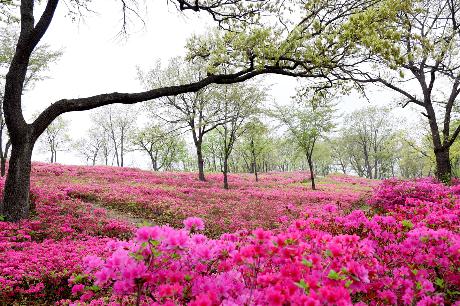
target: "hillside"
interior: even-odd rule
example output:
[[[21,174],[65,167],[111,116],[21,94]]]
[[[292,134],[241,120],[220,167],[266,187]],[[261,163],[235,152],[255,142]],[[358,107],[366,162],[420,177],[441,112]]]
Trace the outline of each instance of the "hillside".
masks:
[[[193,173],[156,173],[135,169],[108,167],[92,167],[34,164],[31,196],[34,208],[34,217],[19,224],[0,222],[0,304],[67,304],[77,301],[94,305],[144,303],[148,305],[168,304],[215,305],[282,305],[288,302],[292,305],[375,303],[431,305],[451,304],[458,299],[460,282],[460,200],[456,199],[460,191],[457,186],[446,187],[428,179],[416,181],[376,181],[344,176],[330,176],[320,179],[316,191],[311,190],[306,172],[261,174],[259,183],[250,175],[230,175],[230,190],[221,189],[221,175],[209,174],[207,183],[198,181]]]

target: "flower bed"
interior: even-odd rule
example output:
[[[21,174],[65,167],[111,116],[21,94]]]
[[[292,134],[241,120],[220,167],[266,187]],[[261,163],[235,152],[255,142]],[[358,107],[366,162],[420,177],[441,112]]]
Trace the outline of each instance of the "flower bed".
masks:
[[[368,304],[429,305],[456,304],[460,296],[460,202],[457,198],[460,186],[446,187],[431,180],[378,182],[342,176],[330,177],[319,181],[319,191],[309,190],[304,173],[262,175],[261,182],[255,183],[249,175],[231,175],[232,191],[220,189],[220,175],[209,175],[209,182],[198,182],[191,173],[154,173],[137,170],[105,167],[82,167],[36,164],[33,171],[31,194],[35,208],[32,218],[17,224],[0,222],[0,304],[123,305],[334,305]],[[122,213],[124,207],[133,206],[125,212],[149,210],[156,225],[137,227],[125,221],[113,219],[110,214],[99,206],[117,208]],[[364,200],[365,195],[374,186],[374,193]]]

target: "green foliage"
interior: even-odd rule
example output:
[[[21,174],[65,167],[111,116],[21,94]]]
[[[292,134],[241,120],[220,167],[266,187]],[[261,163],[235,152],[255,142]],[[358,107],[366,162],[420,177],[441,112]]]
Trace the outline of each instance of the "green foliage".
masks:
[[[152,122],[131,135],[131,141],[135,148],[147,154],[151,162],[152,169],[156,171],[163,170],[170,170],[174,168],[175,164],[179,163],[180,157],[184,155],[186,151],[186,144],[183,138],[174,131],[174,127],[169,128],[159,123]]]

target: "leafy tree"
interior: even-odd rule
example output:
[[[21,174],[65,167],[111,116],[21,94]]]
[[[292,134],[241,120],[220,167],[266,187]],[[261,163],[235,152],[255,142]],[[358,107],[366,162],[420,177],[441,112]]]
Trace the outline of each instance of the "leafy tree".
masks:
[[[431,175],[432,173],[433,166],[435,166],[433,154],[429,154],[432,152],[430,146],[423,148],[423,144],[417,144],[412,140],[406,136],[401,142],[400,153],[400,157],[398,161],[398,165],[401,177],[406,178],[417,178]]]
[[[319,141],[315,146],[313,151],[313,155],[312,159],[314,162],[313,168],[316,169],[316,173],[322,176],[325,176],[329,174],[333,171],[333,162],[332,158],[331,149],[329,143],[325,141]]]
[[[371,106],[353,112],[345,117],[342,133],[343,137],[342,143],[344,146],[343,150],[347,155],[352,168],[358,175],[370,178],[382,178],[390,176],[394,172],[394,168],[397,152],[395,138],[398,136],[395,128],[396,121],[390,114],[390,109]]]
[[[138,150],[145,152],[150,158],[152,168],[154,171],[167,170],[171,170],[174,163],[177,163],[179,158],[179,154],[185,150],[185,142],[177,135],[173,129],[165,128],[160,124],[156,123],[146,126],[135,133],[132,138],[131,141],[137,151]]]
[[[223,183],[224,189],[229,189],[228,178],[229,167],[228,162],[236,141],[244,132],[244,125],[253,114],[257,111],[260,104],[264,98],[264,93],[254,86],[247,86],[239,84],[237,85],[229,85],[221,87],[217,94],[216,99],[222,102],[222,123],[217,127],[217,131],[220,135],[220,139],[222,156],[222,163]]]
[[[196,150],[199,175],[200,180],[205,181],[203,146],[204,139],[207,134],[218,128],[225,134],[229,132],[225,137],[225,145],[227,153],[223,152],[223,157],[224,169],[233,144],[237,128],[241,125],[240,121],[249,104],[248,93],[255,97],[253,87],[251,92],[243,93],[237,86],[223,85],[219,86],[215,85],[198,91],[175,96],[169,96],[158,99],[149,103],[150,112],[155,116],[166,122],[190,130]],[[188,63],[179,58],[171,59],[167,69],[162,69],[159,62],[154,69],[147,73],[138,73],[146,88],[153,88],[161,86],[168,86],[196,81],[202,78],[205,73],[201,65]]]
[[[341,74],[337,74],[335,80],[351,80],[360,86],[364,84],[376,84],[397,94],[401,99],[401,106],[413,104],[422,109],[429,125],[436,165],[436,175],[439,180],[446,182],[450,181],[452,174],[450,155],[450,150],[460,132],[459,123],[452,129],[452,119],[456,116],[458,108],[458,97],[460,93],[460,63],[458,55],[460,40],[460,1],[432,0],[422,0],[420,1],[402,1],[408,6],[403,13],[394,15],[393,22],[387,27],[382,27],[380,31],[369,30],[363,21],[369,17],[369,12],[363,12],[360,17],[350,19],[350,25],[354,30],[349,34],[357,38],[360,44],[366,47],[356,52],[356,59],[361,63],[343,70]],[[355,31],[361,27],[361,31]]]
[[[243,134],[242,141],[243,142],[241,152],[247,167],[255,176],[256,181],[258,181],[258,164],[260,164],[261,158],[266,151],[268,146],[270,142],[268,136],[268,127],[257,118],[253,118],[250,122],[246,123],[245,128],[244,126],[245,133]]]
[[[216,129],[207,134],[207,136],[204,140],[202,147],[203,153],[205,160],[206,170],[212,172],[217,172],[221,171],[222,167],[222,151],[220,139],[219,140],[220,136]]]
[[[329,147],[331,151],[331,157],[335,164],[335,167],[338,167],[339,171],[341,171],[345,176],[347,173],[348,169],[350,165],[350,160],[346,150],[345,151],[346,146],[346,142],[347,140],[344,135],[339,135],[336,137],[328,140],[329,144]]]
[[[185,0],[174,0],[180,10],[206,11],[223,26],[233,30],[224,35],[226,44],[233,44],[234,49],[210,46],[214,51],[214,56],[209,52],[209,48],[201,48],[200,44],[190,43],[191,58],[200,56],[208,61],[207,74],[198,80],[180,84],[162,86],[136,93],[111,93],[73,99],[62,99],[51,104],[30,124],[25,121],[22,111],[22,94],[32,53],[46,33],[55,13],[60,0],[47,0],[42,9],[34,9],[35,0],[20,0],[20,17],[21,31],[6,78],[3,108],[12,146],[12,152],[0,211],[8,221],[17,221],[28,216],[31,162],[31,154],[37,139],[58,116],[66,112],[87,110],[115,103],[130,104],[197,91],[211,84],[227,84],[241,82],[265,73],[274,73],[297,76],[312,77],[327,77],[332,67],[336,67],[353,49],[346,39],[338,41],[328,39],[330,32],[341,32],[341,26],[356,12],[373,8],[374,1],[362,0],[320,0],[309,0],[301,5],[304,10],[300,22],[295,23],[289,22],[288,33],[276,30],[254,29],[251,25],[260,25],[261,11],[273,12],[269,18],[277,15],[281,25],[286,25],[284,16],[292,16],[290,3],[279,5],[271,5],[263,1],[227,1],[217,0],[189,2]],[[89,1],[69,0],[67,5],[71,12],[79,12],[88,8]],[[136,1],[120,1],[125,22],[128,18],[124,15],[135,11]],[[303,56],[304,64],[284,59],[300,51]],[[385,25],[381,18],[388,12],[377,8],[377,14],[371,15],[372,19],[380,19],[379,26]],[[12,2],[0,2],[0,11],[7,11]],[[398,10],[398,2],[386,0],[392,4],[391,12]],[[222,70],[223,66],[229,67],[229,61],[233,62],[232,69]],[[123,23],[122,32],[127,32],[126,23]],[[41,12],[36,22],[34,14]],[[257,60],[261,55],[267,62]],[[228,49],[232,55],[226,56]],[[318,34],[324,34],[324,40]]]
[[[313,154],[316,144],[320,138],[325,136],[334,126],[332,122],[334,112],[330,97],[325,92],[321,91],[312,95],[308,95],[300,91],[290,105],[286,106],[279,106],[272,114],[286,126],[289,133],[295,141],[298,146],[306,156],[309,168],[312,190],[316,190],[313,159]]]

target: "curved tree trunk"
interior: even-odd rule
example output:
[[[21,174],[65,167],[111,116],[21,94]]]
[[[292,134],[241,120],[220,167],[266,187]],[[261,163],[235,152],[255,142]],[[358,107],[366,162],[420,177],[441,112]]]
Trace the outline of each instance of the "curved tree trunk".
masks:
[[[10,159],[8,172],[5,184],[2,207],[2,213],[7,221],[16,222],[29,216],[29,210],[30,206],[29,199],[31,165],[31,159],[34,143],[35,142],[26,140],[24,141],[13,145]]]

